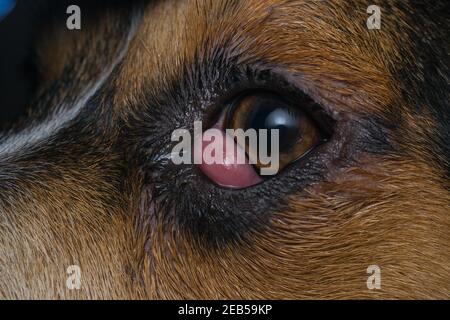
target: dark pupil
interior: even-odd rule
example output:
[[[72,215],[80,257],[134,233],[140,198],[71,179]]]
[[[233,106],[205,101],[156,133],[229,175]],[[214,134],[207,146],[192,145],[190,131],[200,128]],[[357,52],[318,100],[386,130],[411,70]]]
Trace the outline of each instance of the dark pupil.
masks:
[[[300,116],[296,111],[296,110],[290,107],[283,102],[276,99],[258,99],[252,109],[252,111],[247,119],[246,126],[246,130],[250,128],[257,130],[262,129],[268,129],[268,149],[269,155],[271,150],[270,141],[270,129],[278,129],[280,139],[279,144],[280,152],[285,151],[292,147],[295,143],[301,139],[301,134],[299,128],[299,122]]]

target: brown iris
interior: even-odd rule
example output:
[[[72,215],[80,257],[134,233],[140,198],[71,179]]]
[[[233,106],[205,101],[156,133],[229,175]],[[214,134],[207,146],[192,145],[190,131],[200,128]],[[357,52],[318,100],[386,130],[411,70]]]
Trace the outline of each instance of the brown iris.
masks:
[[[285,100],[280,96],[272,93],[260,92],[255,92],[241,96],[237,99],[228,113],[225,122],[226,128],[235,130],[240,129],[244,130],[253,129],[258,133],[260,129],[267,129],[269,137],[271,130],[278,129],[279,137],[279,166],[280,170],[304,156],[312,149],[320,143],[322,138],[321,133],[314,120],[303,111],[301,105],[295,105]],[[258,169],[264,166],[260,162],[258,156],[258,151],[246,141],[240,146],[245,149],[249,158],[254,160]],[[274,148],[271,145],[271,140],[267,138],[267,144],[268,156]],[[258,134],[258,147],[260,137]],[[242,144],[243,141],[235,140]]]

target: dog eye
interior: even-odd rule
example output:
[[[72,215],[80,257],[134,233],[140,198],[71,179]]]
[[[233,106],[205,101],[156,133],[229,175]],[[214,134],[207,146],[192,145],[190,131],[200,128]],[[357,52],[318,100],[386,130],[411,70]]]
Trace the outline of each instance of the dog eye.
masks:
[[[271,130],[278,129],[279,138],[278,142],[279,162],[279,169],[281,170],[304,156],[321,142],[322,137],[321,132],[314,120],[302,110],[302,105],[296,105],[273,93],[259,92],[254,92],[241,96],[235,100],[227,114],[225,121],[226,128],[235,130],[240,129],[244,130],[253,129],[256,131],[258,143],[256,147],[261,147],[260,140],[264,140],[267,145],[267,154],[272,156],[272,151],[276,152],[276,148],[272,145],[273,141],[269,138],[261,139],[261,129],[266,129],[268,138],[271,134]],[[260,160],[260,155],[254,146],[249,144],[247,139],[236,140],[246,152],[248,156],[253,162],[258,170],[265,166]],[[298,104],[306,103],[310,103],[307,101],[303,101]]]

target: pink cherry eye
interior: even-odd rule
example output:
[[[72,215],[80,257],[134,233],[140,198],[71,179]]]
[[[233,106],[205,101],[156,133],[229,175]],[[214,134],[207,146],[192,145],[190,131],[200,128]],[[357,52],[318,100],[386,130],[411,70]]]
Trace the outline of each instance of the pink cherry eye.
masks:
[[[243,189],[257,184],[263,181],[263,180],[256,172],[254,167],[246,161],[243,163],[239,161],[239,158],[247,158],[244,150],[228,135],[223,130],[215,129],[208,129],[210,130],[217,130],[218,132],[217,138],[223,140],[217,145],[222,146],[221,150],[216,148],[213,152],[222,152],[221,157],[216,157],[220,161],[217,163],[212,163],[208,164],[208,159],[203,159],[202,164],[199,165],[200,170],[215,183],[220,186],[235,189]],[[212,141],[210,142],[203,142],[202,152],[206,150],[211,143],[215,143],[219,141]],[[227,145],[233,147],[227,149]],[[208,134],[208,130],[204,134]]]

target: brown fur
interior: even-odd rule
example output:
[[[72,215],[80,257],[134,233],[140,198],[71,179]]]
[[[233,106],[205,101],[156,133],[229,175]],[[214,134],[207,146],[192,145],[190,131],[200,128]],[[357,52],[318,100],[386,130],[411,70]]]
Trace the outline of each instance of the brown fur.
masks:
[[[99,99],[99,117],[109,115],[98,137],[88,130],[74,143],[54,142],[21,155],[2,159],[0,170],[0,271],[0,298],[129,298],[146,299],[175,298],[276,298],[289,299],[312,298],[450,298],[450,195],[441,156],[429,138],[436,134],[436,120],[428,114],[416,115],[401,94],[402,84],[396,73],[407,62],[415,61],[408,33],[412,27],[407,13],[391,2],[386,5],[392,12],[384,15],[381,31],[368,31],[365,26],[367,4],[363,1],[227,1],[156,1],[146,6],[125,56],[106,84]],[[272,214],[266,228],[250,231],[250,237],[217,248],[204,245],[190,235],[152,215],[152,190],[143,177],[141,167],[124,153],[123,136],[130,135],[148,92],[156,93],[180,78],[185,66],[213,55],[213,49],[226,45],[227,55],[237,55],[242,65],[264,61],[292,77],[308,94],[325,108],[333,110],[337,121],[376,116],[391,124],[393,113],[404,119],[386,135],[393,148],[390,152],[353,154],[357,162],[343,167],[339,159],[330,164],[326,178],[289,197],[289,210]],[[60,36],[53,43],[41,42],[41,66],[47,82],[42,91],[63,77],[64,67],[84,52],[83,41],[98,49],[88,50],[84,64],[73,77],[73,96],[79,93],[83,84],[95,82],[97,75],[119,51],[124,38],[115,30],[103,30],[119,17],[108,11],[74,41]],[[74,292],[66,289],[66,267],[73,264],[81,265],[82,289]],[[366,288],[366,267],[379,264],[382,272],[382,289],[371,291]],[[346,154],[345,141],[335,152]],[[340,133],[345,137],[356,134],[348,129]],[[103,39],[102,34],[115,34],[111,41]],[[67,135],[75,134],[68,128]]]

